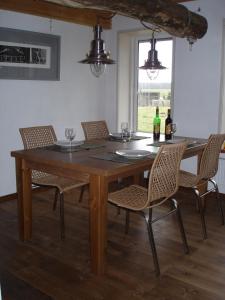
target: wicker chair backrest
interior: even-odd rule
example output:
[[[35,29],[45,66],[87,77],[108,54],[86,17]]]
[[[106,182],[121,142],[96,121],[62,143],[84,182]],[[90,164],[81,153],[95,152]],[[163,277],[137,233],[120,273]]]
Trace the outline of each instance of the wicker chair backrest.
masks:
[[[225,134],[211,134],[209,138],[202,155],[200,162],[199,170],[198,177],[199,175],[199,180],[202,179],[207,179],[211,178],[215,176],[218,170],[218,165],[219,157],[222,145],[225,139]]]
[[[21,135],[24,146],[24,149],[29,149],[47,146],[53,144],[54,144],[57,139],[56,136],[53,126],[49,125],[45,126],[38,126],[34,127],[20,128],[19,131]],[[34,182],[36,178],[37,179],[48,176],[48,174],[40,171],[32,170],[32,179]]]
[[[107,126],[106,121],[102,120],[103,121],[99,121],[81,122],[85,137],[86,140],[101,139],[110,137],[109,136],[109,131]]]
[[[180,144],[164,145],[161,146],[155,159],[152,166],[149,179],[148,194],[148,202],[146,206],[151,206],[156,199],[159,205],[174,194],[175,194],[178,189],[179,176],[180,164],[184,151],[186,147],[186,143],[178,143]]]

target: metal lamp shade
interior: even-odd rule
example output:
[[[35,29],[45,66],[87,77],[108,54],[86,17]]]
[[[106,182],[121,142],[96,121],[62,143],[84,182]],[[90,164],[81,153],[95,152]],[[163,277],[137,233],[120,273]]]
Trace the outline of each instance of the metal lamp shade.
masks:
[[[110,53],[105,51],[105,45],[104,40],[101,39],[101,36],[102,28],[99,24],[94,27],[94,40],[91,41],[91,49],[87,56],[84,60],[79,61],[79,63],[87,64],[91,65],[90,66],[91,71],[94,76],[98,77],[102,74],[103,74],[106,68],[106,65],[111,64],[115,64],[114,60],[110,59]]]
[[[148,77],[151,79],[155,79],[158,75],[158,71],[161,70],[167,69],[166,67],[162,66],[161,62],[158,59],[158,52],[155,48],[156,42],[156,40],[153,35],[153,37],[150,42],[151,42],[151,48],[148,53],[148,58],[143,66],[139,67],[139,69],[146,70],[147,72]]]

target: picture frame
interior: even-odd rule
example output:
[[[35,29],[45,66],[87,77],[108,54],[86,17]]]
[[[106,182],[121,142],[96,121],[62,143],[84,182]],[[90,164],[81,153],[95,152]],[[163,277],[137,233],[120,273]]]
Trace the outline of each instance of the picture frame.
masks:
[[[0,79],[27,80],[43,80],[56,81],[60,80],[60,36],[49,34],[0,27]]]

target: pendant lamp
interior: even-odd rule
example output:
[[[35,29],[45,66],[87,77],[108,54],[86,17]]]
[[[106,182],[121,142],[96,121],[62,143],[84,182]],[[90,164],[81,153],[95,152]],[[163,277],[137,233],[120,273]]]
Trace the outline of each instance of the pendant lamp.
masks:
[[[94,28],[93,30],[94,34],[94,38],[91,42],[91,47],[90,52],[86,54],[86,58],[80,61],[79,62],[79,63],[88,64],[90,65],[90,68],[92,73],[95,77],[99,77],[105,72],[106,66],[106,65],[115,64],[114,60],[110,59],[110,53],[105,51],[105,44],[104,40],[101,39],[102,25],[101,27],[98,23]]]
[[[154,36],[154,31],[152,31],[152,37],[150,41],[151,47],[151,48],[148,53],[148,57],[146,61],[145,59],[145,63],[143,66],[139,67],[139,69],[146,70],[148,76],[150,80],[153,80],[157,78],[159,71],[159,70],[163,70],[167,68],[163,66],[162,66],[161,62],[158,59],[158,52],[155,48],[156,44],[156,40]]]

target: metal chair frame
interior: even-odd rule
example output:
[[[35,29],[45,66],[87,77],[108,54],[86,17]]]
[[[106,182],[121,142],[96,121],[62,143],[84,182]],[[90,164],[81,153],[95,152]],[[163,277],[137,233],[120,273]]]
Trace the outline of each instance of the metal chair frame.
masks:
[[[153,213],[153,208],[148,208],[148,212],[142,211],[136,211],[124,208],[125,207],[118,206],[112,203],[112,205],[114,205],[119,208],[125,210],[126,214],[126,219],[125,232],[128,233],[130,221],[129,223],[130,213],[130,212],[133,213],[137,214],[144,218],[147,228],[148,232],[148,236],[152,254],[155,271],[156,276],[160,276],[160,269],[158,257],[155,242],[153,230],[152,225],[158,221],[167,217],[173,214],[176,214],[178,224],[183,244],[184,253],[189,255],[189,249],[183,223],[179,205],[176,199],[172,198],[170,200],[172,205],[172,209],[169,212],[158,217],[153,219],[152,217]]]
[[[220,151],[223,142],[225,138],[225,134],[212,134],[209,138],[204,150],[200,161],[199,170],[198,174],[194,176],[196,176],[196,184],[192,186],[186,183],[184,178],[182,182],[182,176],[180,182],[180,186],[187,188],[191,188],[194,192],[197,202],[197,209],[200,215],[203,239],[207,239],[208,236],[207,233],[205,217],[205,196],[212,192],[216,192],[216,198],[218,202],[221,219],[221,224],[224,225],[224,214],[223,209],[222,200],[219,194],[219,190],[216,181],[211,178],[216,175],[218,168],[218,163]],[[205,192],[201,193],[199,187],[204,186],[209,183],[212,183],[212,187],[207,189]],[[212,151],[210,147],[214,150],[213,153],[213,159],[210,158],[210,154]],[[192,173],[184,172],[188,175],[188,174],[193,175]],[[209,161],[210,168],[207,163]]]

